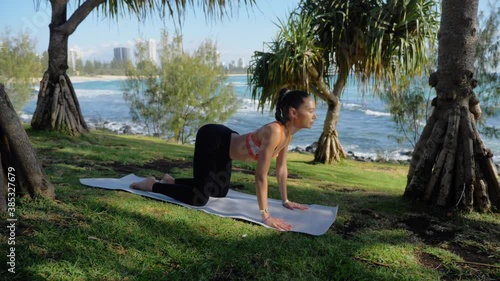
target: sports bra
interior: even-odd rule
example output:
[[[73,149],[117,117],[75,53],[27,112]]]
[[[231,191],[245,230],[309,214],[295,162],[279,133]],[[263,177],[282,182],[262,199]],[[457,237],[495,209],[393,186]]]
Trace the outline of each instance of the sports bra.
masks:
[[[249,154],[253,159],[257,160],[258,158],[261,143],[255,139],[255,131],[248,134],[247,133],[246,140],[246,146]],[[281,144],[284,134],[283,126],[282,126],[278,124],[281,131],[279,144],[280,143]],[[279,153],[279,150],[274,156],[273,154],[273,158],[277,157]],[[276,121],[271,123],[265,124],[267,125],[275,123],[279,123]]]

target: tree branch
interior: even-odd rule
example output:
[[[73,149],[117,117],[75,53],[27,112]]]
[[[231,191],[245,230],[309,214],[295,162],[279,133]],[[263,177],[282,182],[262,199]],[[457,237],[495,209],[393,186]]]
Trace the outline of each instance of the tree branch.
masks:
[[[70,35],[75,31],[78,26],[89,14],[93,10],[100,5],[108,0],[87,0],[80,6],[76,10],[66,22],[66,23],[57,28],[61,31],[68,35]]]
[[[308,71],[314,80],[315,81],[315,85],[317,89],[316,94],[322,99],[327,102],[333,100],[332,94],[331,93],[328,88],[328,87],[324,82],[323,78],[317,70],[312,64],[309,64],[308,69]]]

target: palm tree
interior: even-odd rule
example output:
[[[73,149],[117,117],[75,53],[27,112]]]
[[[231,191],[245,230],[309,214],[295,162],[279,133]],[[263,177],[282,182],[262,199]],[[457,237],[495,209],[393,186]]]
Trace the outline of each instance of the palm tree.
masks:
[[[477,28],[478,0],[443,0],[438,53],[438,69],[429,77],[429,84],[436,89],[437,96],[433,101],[434,109],[415,147],[408,174],[408,180],[404,196],[414,201],[425,201],[437,206],[470,210],[489,211],[493,205],[500,210],[500,187],[496,169],[491,152],[482,141],[475,123],[481,114],[479,101],[473,90],[478,83],[474,78],[474,65],[476,48],[478,43]]]
[[[218,0],[191,0],[187,1],[175,0],[137,0],[125,1],[97,0],[75,1],[77,6],[71,17],[67,17],[68,0],[50,0],[52,11],[48,52],[49,60],[47,70],[44,74],[40,86],[37,105],[31,124],[34,129],[65,131],[72,135],[88,132],[88,128],[83,118],[76,95],[71,82],[67,74],[68,44],[68,38],[77,28],[82,21],[94,10],[112,18],[117,18],[126,14],[135,14],[141,21],[156,12],[162,17],[169,16],[176,16],[180,19],[188,8],[201,6],[208,17],[223,17],[233,8],[233,4],[243,2],[239,0],[232,1]],[[256,0],[243,0],[245,4],[253,5]]]
[[[275,104],[277,89],[284,86],[306,89],[325,102],[328,107],[322,134],[318,141],[318,147],[315,153],[315,161],[323,163],[333,163],[346,156],[338,137],[336,128],[340,115],[341,95],[351,73],[366,86],[372,84],[375,94],[386,80],[391,82],[393,92],[412,76],[422,73],[427,60],[425,53],[427,41],[435,38],[437,19],[436,3],[432,0],[393,0],[389,1],[375,0],[354,1],[336,0],[330,1],[302,0],[297,9],[290,16],[286,23],[281,22],[280,30],[276,39],[267,45],[270,50],[266,52],[255,52],[249,71],[249,83],[252,88],[252,96],[259,100],[261,107],[270,100],[272,109]],[[335,78],[332,91],[329,87]]]

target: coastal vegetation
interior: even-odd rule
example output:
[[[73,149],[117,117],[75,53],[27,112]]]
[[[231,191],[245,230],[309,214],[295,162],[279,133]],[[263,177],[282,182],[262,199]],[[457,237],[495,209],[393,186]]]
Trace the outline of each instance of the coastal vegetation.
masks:
[[[428,58],[426,54],[436,38],[439,12],[436,1],[430,0],[396,1],[381,1],[377,0],[363,1],[313,1],[303,0],[287,20],[281,22],[276,39],[268,44],[268,51],[256,51],[250,66],[250,74],[249,83],[252,88],[252,95],[263,105],[268,102],[275,106],[277,89],[285,85],[294,88],[306,89],[328,105],[327,114],[324,121],[324,130],[317,143],[315,161],[323,163],[334,163],[347,156],[340,142],[336,128],[340,116],[341,96],[350,74],[354,74],[357,80],[371,86],[371,94],[394,94],[407,88],[409,79],[424,73]],[[389,84],[391,90],[387,92],[379,86]]]
[[[20,33],[16,35],[12,35],[7,29],[4,33],[0,34],[0,84],[4,85],[6,92],[8,92],[12,103],[16,112],[19,112],[28,101],[30,97],[34,83],[33,77],[39,76],[41,72],[41,62],[35,52],[35,42],[26,34]]]
[[[193,53],[184,50],[182,36],[176,33],[171,39],[167,33],[163,31],[159,56],[160,63],[157,65],[148,59],[145,43],[139,42],[136,46],[136,53],[137,62],[136,66],[129,64],[127,71],[127,79],[124,86],[124,99],[129,104],[132,120],[144,124],[149,135],[170,139],[176,142],[185,143],[191,138],[195,137],[196,132],[203,124],[212,123],[223,123],[239,108],[233,85],[226,83],[227,76],[220,62],[216,44],[209,40],[204,41]]]

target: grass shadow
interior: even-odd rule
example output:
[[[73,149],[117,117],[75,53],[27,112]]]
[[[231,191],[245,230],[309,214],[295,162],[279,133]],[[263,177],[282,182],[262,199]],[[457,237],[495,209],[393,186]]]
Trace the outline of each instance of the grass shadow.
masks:
[[[337,220],[326,234],[320,237],[312,237],[304,234],[276,232],[251,223],[215,216],[123,192],[114,192],[80,186],[78,179],[86,177],[120,177],[131,172],[146,175],[167,172],[191,173],[190,163],[192,148],[148,139],[99,134],[77,138],[61,138],[37,133],[34,140],[45,170],[56,187],[57,201],[33,200],[21,200],[19,206],[21,219],[17,233],[19,243],[16,247],[21,268],[18,275],[8,275],[11,280],[57,280],[61,279],[116,280],[315,280],[428,280],[463,278],[495,278],[497,273],[493,270],[476,273],[477,269],[458,263],[461,257],[455,245],[472,252],[481,249],[481,258],[491,256],[488,252],[498,246],[498,216],[464,216],[447,219],[410,205],[401,198],[406,174],[400,165],[344,162],[334,166],[318,164],[311,165],[299,155],[292,155],[289,165],[290,175],[297,175],[289,179],[289,193],[292,199],[300,202],[340,206]],[[252,165],[235,163],[234,183],[240,190],[254,194]],[[276,180],[270,177],[269,197],[280,198]],[[497,260],[480,260],[484,263],[497,264]],[[0,233],[6,238],[7,229],[1,229]],[[481,259],[470,254],[475,261]]]

